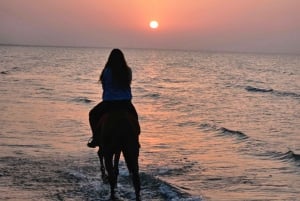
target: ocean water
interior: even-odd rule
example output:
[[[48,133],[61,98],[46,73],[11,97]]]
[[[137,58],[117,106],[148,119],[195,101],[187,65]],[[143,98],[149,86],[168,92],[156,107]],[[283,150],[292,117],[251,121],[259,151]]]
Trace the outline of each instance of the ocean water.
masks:
[[[176,51],[123,49],[126,58],[133,71],[133,102],[138,112],[142,129],[141,137],[140,170],[142,185],[142,200],[195,201],[210,200],[214,201],[267,200],[300,200],[300,55],[217,53],[211,53],[192,51]],[[91,134],[88,123],[88,111],[101,100],[101,88],[97,81],[111,49],[0,46],[0,200],[108,200],[109,186],[102,183],[96,149],[87,148],[86,144]],[[134,193],[124,161],[121,156],[120,173],[117,193],[120,200],[133,200]]]

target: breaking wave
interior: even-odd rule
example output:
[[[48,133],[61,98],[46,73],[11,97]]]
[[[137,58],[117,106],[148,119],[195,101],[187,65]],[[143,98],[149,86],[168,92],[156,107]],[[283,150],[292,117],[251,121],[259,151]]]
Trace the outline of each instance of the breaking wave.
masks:
[[[223,127],[219,127],[215,125],[207,123],[202,123],[204,124],[200,124],[199,128],[207,132],[212,132],[222,137],[230,136],[234,137],[239,140],[242,140],[239,142],[244,143],[245,146],[241,147],[241,151],[247,154],[249,154],[261,157],[265,157],[288,162],[296,162],[296,166],[300,166],[300,154],[295,153],[294,151],[290,150],[286,152],[280,152],[276,150],[271,151],[269,150],[261,149],[263,145],[263,147],[267,147],[265,142],[254,139],[253,139],[246,134],[242,132],[237,130],[233,130]]]
[[[227,129],[228,128],[221,127],[221,128],[217,130],[221,131],[222,134],[227,135],[232,135],[238,137],[240,139],[247,139],[248,137],[247,135],[240,131]]]
[[[41,195],[31,195],[33,200],[36,200],[46,198],[58,200],[110,200],[109,195],[110,189],[109,184],[102,182],[98,165],[98,161],[91,162],[91,159],[84,161],[77,158],[75,162],[72,159],[60,160],[7,157],[1,157],[0,161],[2,165],[0,168],[0,177],[7,185],[19,187],[21,192],[30,191],[37,191],[43,194]],[[156,176],[142,171],[140,173],[142,190],[141,193],[142,200],[156,200],[179,201],[200,201],[203,199],[199,197],[193,197],[179,188],[169,183],[162,180]],[[131,177],[128,172],[124,161],[120,161],[120,172],[116,192],[116,196],[121,200],[133,200],[135,197],[133,186],[131,182]]]
[[[290,150],[285,153],[281,153],[277,154],[279,156],[276,156],[280,159],[285,160],[291,160],[296,162],[300,162],[300,154],[297,154]]]

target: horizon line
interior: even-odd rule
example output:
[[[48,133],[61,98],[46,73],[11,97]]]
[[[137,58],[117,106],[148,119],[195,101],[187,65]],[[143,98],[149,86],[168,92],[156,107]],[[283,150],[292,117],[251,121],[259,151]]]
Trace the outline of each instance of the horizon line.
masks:
[[[263,51],[259,52],[251,51],[244,51],[224,50],[216,50],[210,49],[212,50],[206,49],[207,50],[201,49],[189,49],[181,48],[183,49],[175,48],[177,49],[165,48],[159,48],[131,47],[117,47],[99,46],[79,45],[56,45],[36,44],[32,44],[4,43],[0,43],[0,46],[4,46],[25,47],[42,47],[63,48],[84,48],[105,49],[111,49],[115,48],[126,49],[130,49],[151,50],[172,51],[192,51],[196,52],[213,53],[226,53],[231,54],[229,53],[236,54],[268,54],[268,55],[272,54],[276,55],[280,54],[287,55],[300,55],[300,52],[269,52]]]

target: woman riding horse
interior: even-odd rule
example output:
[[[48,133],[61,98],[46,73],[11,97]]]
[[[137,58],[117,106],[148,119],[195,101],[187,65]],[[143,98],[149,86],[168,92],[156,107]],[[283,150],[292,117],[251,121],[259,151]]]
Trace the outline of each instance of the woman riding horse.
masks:
[[[89,116],[89,120],[93,136],[86,146],[93,148],[99,145],[99,150],[101,153],[101,149],[105,147],[106,151],[110,147],[102,141],[103,135],[101,134],[109,132],[102,127],[107,127],[105,122],[105,117],[108,118],[110,114],[115,114],[119,111],[123,111],[119,115],[125,112],[129,118],[123,118],[119,126],[129,129],[134,130],[127,125],[133,125],[128,122],[134,120],[137,124],[135,133],[140,133],[140,129],[138,121],[138,115],[131,101],[132,99],[131,86],[132,76],[132,72],[125,59],[124,55],[121,50],[117,49],[113,49],[110,54],[107,62],[105,66],[100,75],[99,82],[101,82],[103,91],[102,97],[103,101],[98,104],[90,111]],[[123,140],[127,140],[131,136],[126,134],[121,136]],[[108,170],[107,161],[105,161],[107,171],[109,172],[112,170]],[[130,165],[127,164],[130,172]],[[125,135],[128,138],[123,139]],[[119,125],[113,125],[116,127]]]

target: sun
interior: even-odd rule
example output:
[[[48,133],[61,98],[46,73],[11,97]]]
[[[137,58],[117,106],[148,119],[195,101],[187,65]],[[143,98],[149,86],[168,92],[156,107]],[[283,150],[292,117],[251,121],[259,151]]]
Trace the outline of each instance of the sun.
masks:
[[[153,21],[150,21],[149,25],[151,29],[157,29],[159,25],[159,23],[155,20],[151,20]]]

